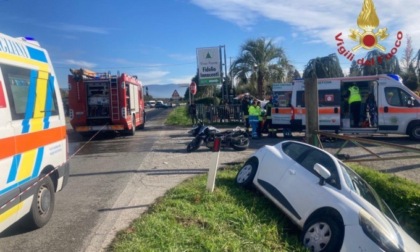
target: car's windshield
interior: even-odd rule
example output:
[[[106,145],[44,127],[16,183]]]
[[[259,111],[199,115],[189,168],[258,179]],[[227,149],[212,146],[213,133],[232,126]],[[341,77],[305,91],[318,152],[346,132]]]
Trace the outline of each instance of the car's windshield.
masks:
[[[394,215],[391,210],[379,196],[374,189],[355,172],[351,169],[341,162],[339,162],[346,183],[350,189],[362,197],[370,203],[395,222],[398,223]]]

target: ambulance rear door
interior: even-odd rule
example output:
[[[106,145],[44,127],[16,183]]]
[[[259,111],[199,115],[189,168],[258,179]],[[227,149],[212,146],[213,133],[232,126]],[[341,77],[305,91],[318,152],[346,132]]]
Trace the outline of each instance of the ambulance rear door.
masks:
[[[340,126],[340,108],[341,102],[340,79],[318,79],[318,98],[319,102],[318,106],[319,112],[319,126],[320,130],[338,130]]]
[[[271,114],[272,118],[272,123],[275,127],[284,128],[290,127],[292,114],[293,113],[291,103],[291,99],[293,87],[293,83],[274,83],[272,87],[273,93],[272,97],[273,105]]]

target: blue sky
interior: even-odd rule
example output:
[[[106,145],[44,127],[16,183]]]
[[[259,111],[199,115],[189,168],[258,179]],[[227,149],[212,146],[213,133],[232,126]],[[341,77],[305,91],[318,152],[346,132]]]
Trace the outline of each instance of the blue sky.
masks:
[[[326,56],[337,51],[335,36],[342,31],[345,49],[349,49],[358,44],[348,38],[350,28],[358,29],[357,20],[364,0],[334,1],[328,0],[87,0],[0,0],[0,32],[14,37],[27,36],[33,37],[48,50],[54,65],[60,86],[67,87],[67,76],[70,68],[87,68],[99,72],[125,72],[132,75],[137,75],[144,84],[176,84],[189,83],[197,70],[196,49],[204,47],[225,46],[228,66],[239,54],[240,46],[249,39],[265,37],[284,49],[290,62],[301,72],[310,59]],[[379,43],[389,52],[392,48],[399,30],[403,32],[403,44],[398,50],[397,57],[401,58],[407,35],[411,36],[415,52],[420,48],[420,23],[419,18],[420,0],[373,0],[380,23],[378,28],[387,28],[389,37]],[[350,62],[342,56],[338,56],[345,72],[349,68]],[[362,58],[367,51],[363,49],[357,51],[356,58]]]

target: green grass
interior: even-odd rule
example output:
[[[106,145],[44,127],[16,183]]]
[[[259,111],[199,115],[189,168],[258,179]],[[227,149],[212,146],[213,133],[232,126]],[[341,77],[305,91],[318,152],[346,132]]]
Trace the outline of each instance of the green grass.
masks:
[[[227,169],[218,172],[215,191],[211,193],[206,191],[207,175],[198,176],[186,181],[170,191],[162,198],[145,214],[141,218],[134,221],[128,229],[119,233],[108,251],[257,251],[307,251],[299,243],[297,228],[269,201],[254,190],[246,190],[237,186],[234,182],[238,166],[233,169]]]
[[[165,125],[169,125],[186,126],[191,126],[191,120],[188,114],[187,107],[188,106],[179,106],[175,108],[174,108],[168,116],[165,122]]]

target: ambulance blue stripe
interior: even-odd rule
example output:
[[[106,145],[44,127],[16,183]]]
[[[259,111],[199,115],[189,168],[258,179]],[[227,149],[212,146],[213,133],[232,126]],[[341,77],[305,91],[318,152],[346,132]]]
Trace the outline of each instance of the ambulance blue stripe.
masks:
[[[44,152],[44,147],[40,147],[39,149],[38,147],[38,151],[37,154],[33,171],[32,176],[33,177],[37,177],[40,170],[42,159]]]
[[[28,133],[30,128],[29,121],[33,118],[35,105],[36,95],[36,85],[38,73],[36,70],[31,70],[30,75],[30,82],[28,90],[28,98],[26,106],[26,110],[24,119],[22,122],[22,133]]]
[[[13,156],[13,159],[9,175],[7,181],[7,183],[9,183],[15,180],[17,175],[17,169],[19,166],[21,158],[21,154],[20,154]]]
[[[45,53],[42,51],[31,47],[27,47],[28,53],[29,51],[30,58],[38,61],[45,62],[46,64],[47,60]]]
[[[49,76],[47,84],[48,85],[47,88],[46,93],[47,91],[46,97],[45,110],[44,125],[44,129],[48,129],[49,127],[49,119],[52,113],[51,112],[53,108],[53,104],[54,86],[54,77],[50,75]]]

